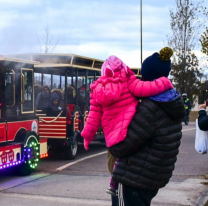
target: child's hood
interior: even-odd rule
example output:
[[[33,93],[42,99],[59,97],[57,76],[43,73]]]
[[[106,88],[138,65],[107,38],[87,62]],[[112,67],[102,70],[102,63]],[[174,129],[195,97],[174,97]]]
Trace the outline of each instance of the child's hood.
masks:
[[[60,101],[60,97],[58,93],[52,93],[50,100],[51,104],[52,103],[54,99],[58,99],[59,103]]]
[[[183,101],[182,100],[179,93],[174,89],[172,89],[153,97],[148,97],[157,103],[167,114],[169,116],[173,119],[181,119],[183,118],[185,113]]]
[[[126,73],[125,69],[123,69],[120,71],[115,73],[113,77],[103,76],[98,79],[90,85],[91,93],[91,98],[95,99],[96,102],[103,106],[107,106],[119,100],[120,97],[123,91],[125,85],[124,83],[128,81],[129,77],[132,75],[134,75],[134,73],[130,70],[128,74]]]

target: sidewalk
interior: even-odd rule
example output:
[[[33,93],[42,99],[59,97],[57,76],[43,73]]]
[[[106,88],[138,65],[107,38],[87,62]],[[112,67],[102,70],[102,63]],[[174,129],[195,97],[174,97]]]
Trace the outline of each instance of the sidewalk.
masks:
[[[195,179],[191,178],[186,180],[178,182],[173,180],[172,179],[166,187],[161,189],[158,194],[153,200],[152,205],[155,206],[204,206],[208,198],[207,193],[208,195],[208,190],[207,183],[208,185],[208,180],[202,179]]]
[[[69,205],[78,206],[91,206],[95,205],[104,206],[111,206],[110,197],[105,191],[109,183],[109,176],[89,176],[89,179],[84,176],[72,176],[61,174],[42,174],[38,174],[37,179],[33,178],[33,181],[26,182],[16,187],[11,188],[11,183],[8,180],[0,190],[10,188],[10,189],[0,192],[1,205],[6,206],[9,201],[11,205],[19,206],[18,205],[24,206],[28,205],[28,199],[30,199],[30,206],[44,205],[45,206],[71,206]],[[191,178],[184,180],[179,177],[173,177],[167,186],[159,191],[158,195],[153,199],[152,206],[204,206],[208,198],[207,194],[208,190],[207,186],[208,180],[197,178]],[[18,204],[11,204],[17,201],[18,201]]]

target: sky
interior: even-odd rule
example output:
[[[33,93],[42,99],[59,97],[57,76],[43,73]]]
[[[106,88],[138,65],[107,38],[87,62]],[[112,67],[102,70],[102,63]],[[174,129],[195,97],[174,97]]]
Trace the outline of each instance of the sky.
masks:
[[[45,32],[45,28],[48,27],[49,35],[52,39],[53,43],[58,42],[52,53],[64,53],[75,54],[98,59],[105,60],[111,55],[116,55],[126,63],[129,67],[140,67],[141,63],[140,44],[140,0],[134,0],[57,0],[0,0],[0,55],[28,53],[39,53],[43,47],[43,42]],[[175,7],[175,0],[143,0],[142,5],[142,38],[143,46],[142,48],[143,60],[147,57],[155,52],[159,51],[162,47],[167,46],[167,35],[171,34],[170,25],[170,18],[169,11]]]

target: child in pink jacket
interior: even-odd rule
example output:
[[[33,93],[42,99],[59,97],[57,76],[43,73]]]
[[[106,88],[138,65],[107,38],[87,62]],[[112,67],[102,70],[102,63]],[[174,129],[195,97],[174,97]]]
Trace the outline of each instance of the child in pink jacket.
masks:
[[[90,110],[88,118],[84,128],[81,133],[81,135],[84,139],[84,146],[87,151],[88,149],[88,145],[93,139],[100,126],[102,126],[107,146],[110,147],[124,140],[126,136],[128,126],[132,119],[136,111],[136,107],[138,103],[138,97],[148,97],[157,95],[165,91],[173,88],[172,84],[168,78],[164,77],[159,78],[153,81],[141,81],[140,79],[136,79],[136,77],[129,67],[124,64],[120,59],[115,56],[110,56],[103,64],[101,70],[101,77],[99,78],[90,85],[91,90],[90,97]]]

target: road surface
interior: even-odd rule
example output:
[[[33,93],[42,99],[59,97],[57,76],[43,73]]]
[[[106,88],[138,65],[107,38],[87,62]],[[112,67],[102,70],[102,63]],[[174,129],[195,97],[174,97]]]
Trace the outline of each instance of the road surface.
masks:
[[[62,154],[57,155],[53,154],[50,158],[42,160],[41,161],[36,171],[27,177],[20,177],[16,176],[11,173],[0,173],[0,201],[1,206],[67,206],[91,206],[95,205],[106,206],[110,206],[110,196],[105,191],[109,185],[110,177],[107,166],[106,149],[105,145],[101,143],[92,143],[88,152],[83,149],[83,145],[79,145],[79,153],[76,160],[71,161],[67,160],[63,160]],[[204,178],[208,171],[208,155],[201,155],[196,152],[194,147],[195,135],[195,123],[191,122],[188,126],[183,125],[183,136],[177,163],[176,168],[170,182],[165,188],[161,189],[151,204],[154,206],[193,206],[205,205],[203,204],[207,201],[208,187],[207,188],[208,181]]]

